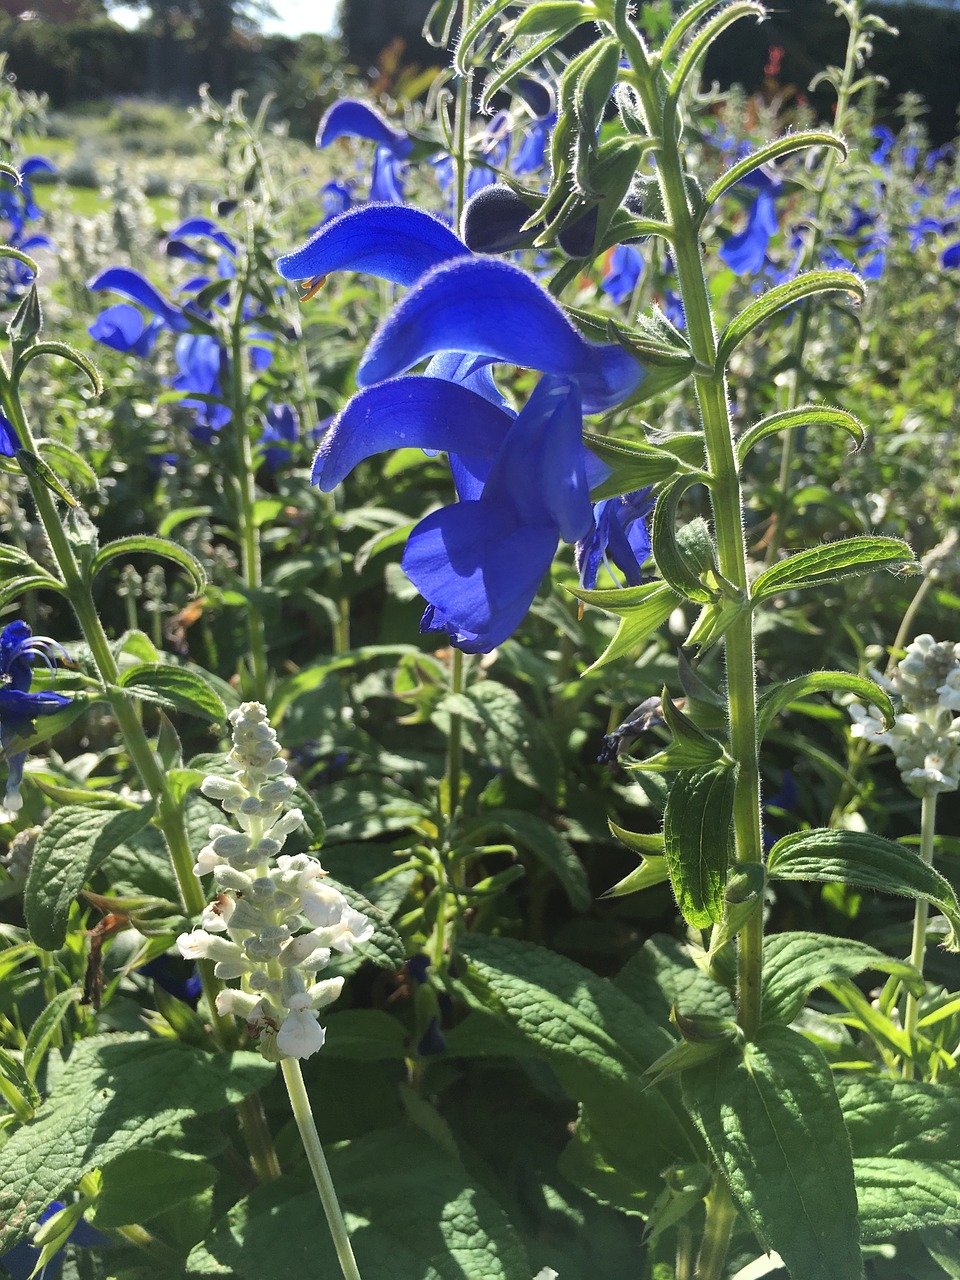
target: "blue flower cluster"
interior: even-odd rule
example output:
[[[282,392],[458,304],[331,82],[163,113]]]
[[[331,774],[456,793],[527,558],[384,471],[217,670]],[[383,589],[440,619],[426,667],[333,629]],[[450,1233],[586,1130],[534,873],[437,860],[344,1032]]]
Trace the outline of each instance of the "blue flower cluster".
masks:
[[[334,488],[363,459],[392,448],[413,447],[446,452],[459,501],[430,513],[412,531],[401,563],[427,602],[420,630],[446,632],[452,644],[470,653],[491,651],[519,626],[552,562],[559,541],[578,544],[586,580],[594,581],[606,549],[631,581],[638,581],[646,545],[625,530],[641,516],[627,503],[593,506],[589,491],[604,478],[607,469],[582,443],[582,414],[603,412],[625,401],[642,382],[644,368],[620,346],[587,342],[549,295],[522,269],[500,258],[474,254],[441,220],[415,208],[383,204],[354,209],[328,222],[308,243],[277,261],[281,276],[313,285],[337,268],[364,271],[410,288],[374,336],[356,373],[360,391],[344,407],[322,440],[312,478],[324,491]],[[538,370],[544,375],[519,413],[511,408],[492,379],[496,362]],[[403,376],[423,360],[430,360],[422,376]]]
[[[34,197],[30,177],[38,173],[56,174],[56,167],[42,156],[29,156],[19,166],[20,182],[14,185],[9,175],[0,174],[0,217],[8,223],[3,232],[3,243],[28,255],[33,255],[40,249],[55,251],[56,246],[48,236],[31,231],[28,225],[39,220],[43,214]],[[16,301],[33,280],[33,274],[27,265],[13,258],[3,258],[0,262],[0,295],[8,302]]]
[[[26,751],[21,744],[33,729],[33,722],[39,716],[54,714],[70,704],[71,698],[48,690],[31,692],[34,660],[38,658],[52,671],[54,664],[52,654],[64,652],[60,645],[47,637],[34,637],[28,623],[18,620],[6,625],[0,633],[0,748],[8,765],[8,778],[3,804],[8,813],[16,813],[22,806],[21,788]]]

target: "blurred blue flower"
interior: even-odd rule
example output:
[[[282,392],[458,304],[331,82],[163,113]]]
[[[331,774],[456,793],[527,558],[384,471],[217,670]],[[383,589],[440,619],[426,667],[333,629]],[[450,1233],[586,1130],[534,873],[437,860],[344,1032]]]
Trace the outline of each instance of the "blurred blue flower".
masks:
[[[108,267],[89,280],[86,286],[92,291],[103,291],[112,292],[137,303],[161,319],[166,326],[175,332],[185,332],[189,326],[189,322],[182,309],[171,302],[141,273],[126,267]]]
[[[33,722],[37,716],[54,714],[71,703],[69,697],[46,690],[31,693],[34,659],[39,658],[52,672],[55,664],[51,654],[62,653],[62,646],[48,637],[34,637],[28,624],[19,619],[6,625],[0,633],[0,749],[8,764],[8,776],[3,805],[8,812],[17,812],[22,806],[20,790],[27,751],[18,745],[33,730]]]
[[[43,1250],[23,1240],[0,1257],[0,1263],[8,1272],[12,1280],[29,1280],[34,1275]],[[111,1245],[111,1240],[80,1217],[65,1243],[84,1248],[98,1248]],[[63,1262],[62,1249],[50,1259],[41,1271],[37,1273],[37,1280],[55,1280],[61,1273]],[[52,1201],[38,1218],[38,1226],[43,1224],[66,1207],[62,1201]]]
[[[889,167],[888,158],[895,144],[896,138],[892,131],[886,125],[879,125],[872,128],[871,133],[877,144],[870,157],[871,161],[885,168]]]
[[[290,460],[291,452],[299,437],[299,417],[293,406],[288,404],[270,404],[264,416],[264,427],[259,442],[264,450],[264,461],[269,470],[276,471]]]
[[[191,1006],[196,1007],[202,990],[202,985],[198,964],[188,965],[180,957],[169,954],[164,954],[140,966],[138,971],[141,975],[151,978],[160,988]]]
[[[161,318],[156,315],[146,324],[139,310],[128,303],[120,303],[107,308],[99,314],[88,328],[89,335],[106,346],[121,352],[130,352],[140,357],[149,356],[159,333],[165,326]]]
[[[181,401],[181,406],[193,410],[196,423],[190,434],[203,443],[209,443],[213,437],[231,418],[231,410],[225,404],[192,398],[195,394],[223,399],[222,378],[229,375],[229,362],[225,352],[215,338],[206,334],[183,334],[178,338],[175,350],[175,358],[180,372],[171,380],[174,390],[192,393]]]
[[[652,549],[645,521],[656,503],[649,486],[625,495],[604,500],[594,505],[592,529],[577,543],[575,555],[581,587],[591,590],[595,587],[601,563],[614,564],[624,574],[628,587],[642,584],[642,567]]]
[[[644,262],[641,252],[633,245],[618,245],[612,251],[609,258],[608,269],[601,282],[601,289],[611,297],[618,306],[630,298],[644,270]]]
[[[543,118],[535,120],[525,129],[521,143],[510,164],[511,171],[518,176],[541,172],[546,166],[546,150],[551,131],[557,120],[556,113],[552,113]]]
[[[360,100],[347,98],[338,100],[326,111],[319,124],[316,142],[318,148],[323,149],[337,139],[347,136],[357,137],[372,141],[389,150],[399,159],[405,159],[411,153],[413,142],[404,131],[393,128],[380,112]]]
[[[0,456],[13,457],[21,445],[14,426],[4,414],[0,411]]]
[[[719,252],[719,256],[733,272],[739,275],[756,275],[763,269],[770,240],[778,231],[778,222],[776,210],[776,198],[782,188],[782,183],[758,169],[736,184],[756,188],[756,194],[749,210],[746,225],[742,231],[726,239]]]

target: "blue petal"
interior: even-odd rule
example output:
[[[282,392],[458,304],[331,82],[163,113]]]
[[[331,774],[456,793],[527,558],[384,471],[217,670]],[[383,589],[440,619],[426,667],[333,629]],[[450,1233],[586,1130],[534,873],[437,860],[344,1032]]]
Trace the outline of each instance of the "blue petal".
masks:
[[[103,290],[113,292],[139,303],[155,314],[160,316],[173,331],[182,332],[188,328],[188,324],[181,310],[168,301],[141,273],[125,267],[110,267],[99,273],[88,282],[88,288],[94,291]]]
[[[778,227],[774,196],[770,189],[761,189],[751,207],[747,224],[742,232],[729,238],[722,247],[719,256],[735,274],[755,274],[762,269],[770,239]]]
[[[404,199],[404,181],[406,166],[386,147],[377,147],[372,167],[369,197],[370,202],[383,202],[402,206]]]
[[[639,250],[631,245],[618,245],[612,251],[609,262],[609,269],[601,282],[601,288],[619,305],[631,297],[644,269],[644,260]]]
[[[1,411],[0,414],[0,456],[13,457],[20,447],[20,443],[13,425]]]
[[[470,253],[462,241],[439,219],[419,209],[393,204],[371,204],[347,212],[329,221],[304,246],[277,259],[277,270],[284,279],[308,280],[343,268],[363,272],[403,285],[411,285],[426,272],[442,263]]]
[[[467,353],[449,351],[440,353],[432,358],[425,369],[425,376],[440,378],[457,383],[482,396],[492,404],[514,416],[512,408],[495,383],[490,360]]]
[[[369,105],[359,100],[347,98],[339,100],[330,107],[320,121],[316,142],[317,148],[324,148],[337,139],[346,136],[365,138],[388,148],[399,158],[404,158],[410,154],[413,144],[405,132],[393,128],[381,114]]]
[[[23,177],[28,177],[39,172],[53,175],[58,173],[57,167],[52,162],[41,156],[37,155],[27,157],[19,168],[20,172]]]
[[[107,308],[99,314],[88,328],[89,335],[97,341],[117,351],[130,352],[142,338],[144,330],[143,316],[132,304],[120,303]]]
[[[394,379],[375,385],[352,398],[334,421],[323,440],[314,463],[312,481],[325,491],[331,491],[360,461],[379,452],[402,447],[416,447],[490,457],[495,456],[513,422],[511,416],[468,389],[442,379],[419,377]]]
[[[358,383],[365,386],[407,370],[426,357],[447,350],[470,352],[496,360],[570,377],[578,383],[585,412],[601,412],[624,400],[639,384],[646,372],[632,356],[616,345],[596,345],[586,340],[567,318],[557,303],[527,274],[511,264],[492,258],[470,257],[436,267],[402,300],[383,324],[369,346],[357,374]]]
[[[234,242],[219,225],[210,219],[202,217],[192,217],[183,221],[169,232],[169,239],[175,239],[188,236],[207,238],[216,243],[228,253],[235,257],[237,253],[237,248]]]
[[[413,530],[401,564],[406,574],[429,603],[420,630],[445,630],[453,644],[469,653],[488,652],[502,642],[521,624],[553,559],[557,543],[556,530],[549,527],[531,528],[507,521],[499,505],[482,501],[458,503],[431,513]]]

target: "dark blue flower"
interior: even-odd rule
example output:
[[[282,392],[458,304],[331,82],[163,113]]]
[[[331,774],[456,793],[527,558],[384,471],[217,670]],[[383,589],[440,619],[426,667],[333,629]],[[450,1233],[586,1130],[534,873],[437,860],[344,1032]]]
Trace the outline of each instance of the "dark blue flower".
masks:
[[[629,586],[639,586],[642,581],[642,566],[650,555],[651,545],[645,519],[655,506],[651,488],[646,487],[623,496],[603,500],[593,506],[593,526],[589,533],[577,543],[576,560],[581,587],[591,590],[595,587],[601,562],[611,562],[621,570]]]
[[[271,471],[276,471],[290,460],[292,446],[297,442],[299,435],[299,418],[294,407],[288,404],[269,405],[264,417],[264,427],[259,442],[264,450],[264,462]]]
[[[203,443],[209,443],[215,433],[230,421],[232,415],[229,406],[215,402],[223,397],[221,379],[229,373],[229,363],[225,352],[216,339],[208,334],[183,334],[178,339],[175,350],[175,356],[180,372],[173,378],[172,385],[177,390],[216,398],[213,402],[195,398],[191,395],[181,401],[182,406],[193,411],[196,423],[191,433]]]
[[[21,445],[15,429],[13,425],[1,411],[0,413],[0,456],[13,457]]]
[[[757,193],[750,207],[746,225],[741,232],[728,238],[720,249],[719,256],[733,272],[743,275],[755,275],[763,268],[770,240],[778,231],[778,222],[776,210],[776,198],[782,186],[779,180],[770,177],[761,170],[757,170],[742,181],[742,185],[756,187]]]
[[[870,157],[872,162],[887,168],[889,155],[895,144],[896,138],[892,131],[886,125],[880,125],[873,128],[871,132],[873,137],[877,140],[877,145]]]
[[[402,206],[404,199],[404,186],[406,171],[406,165],[394,155],[392,151],[385,147],[378,147],[375,152],[371,172],[369,195],[370,202],[381,202]]]
[[[160,988],[184,1002],[196,1007],[202,990],[202,985],[198,965],[186,965],[179,956],[164,954],[140,966],[138,972],[144,976],[152,979]]]
[[[525,130],[521,144],[511,162],[510,167],[513,173],[519,176],[542,171],[546,163],[546,149],[551,130],[557,118],[555,113],[551,113],[547,117],[533,121]]]
[[[644,269],[644,262],[641,252],[633,245],[618,245],[611,252],[607,271],[601,282],[601,289],[606,293],[619,305],[631,297]]]
[[[63,650],[56,642],[46,637],[34,637],[29,625],[19,619],[6,625],[0,634],[0,748],[8,764],[8,780],[3,804],[8,812],[15,813],[23,806],[20,793],[26,750],[17,746],[33,729],[33,722],[37,716],[54,714],[70,704],[71,698],[46,690],[31,693],[34,659],[39,658],[52,672],[54,664],[50,654]]]
[[[116,293],[137,303],[160,318],[168,328],[176,332],[185,332],[189,326],[188,320],[181,309],[164,297],[156,287],[140,273],[130,268],[122,267],[108,267],[88,281],[87,287],[93,291],[106,291]]]
[[[370,140],[387,149],[398,159],[404,159],[411,153],[413,142],[404,131],[393,128],[379,112],[364,102],[348,98],[339,100],[330,107],[320,121],[316,142],[317,147],[322,149],[341,137],[352,136]]]
[[[0,1257],[0,1264],[5,1268],[12,1280],[29,1280],[34,1275],[42,1254],[41,1249],[25,1240],[19,1243]],[[64,1243],[87,1248],[100,1248],[111,1244],[109,1238],[88,1224],[81,1216]],[[61,1273],[63,1261],[62,1249],[51,1258],[37,1275],[39,1280],[55,1280]],[[61,1201],[52,1201],[40,1216],[37,1225],[42,1225],[66,1207]]]

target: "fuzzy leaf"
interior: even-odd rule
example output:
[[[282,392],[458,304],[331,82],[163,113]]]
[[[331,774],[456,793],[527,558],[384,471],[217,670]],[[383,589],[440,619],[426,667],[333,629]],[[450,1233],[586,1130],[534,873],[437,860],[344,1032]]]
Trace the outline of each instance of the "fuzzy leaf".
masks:
[[[728,861],[729,831],[732,818],[736,775],[733,768],[725,765],[712,765],[679,776],[671,789],[664,815],[665,854],[675,895],[684,919],[695,928],[705,928],[720,921],[723,913],[723,893]]]
[[[914,563],[913,553],[906,543],[897,538],[864,536],[840,540],[789,556],[761,574],[754,583],[752,595],[755,604],[786,590],[804,589],[852,575],[867,573],[880,569],[893,569]]]

